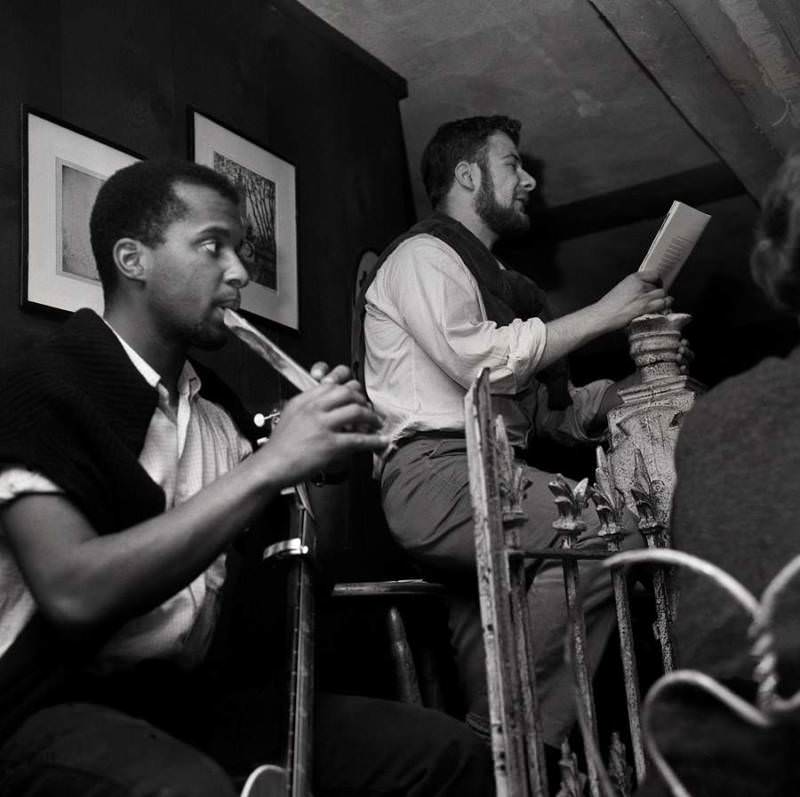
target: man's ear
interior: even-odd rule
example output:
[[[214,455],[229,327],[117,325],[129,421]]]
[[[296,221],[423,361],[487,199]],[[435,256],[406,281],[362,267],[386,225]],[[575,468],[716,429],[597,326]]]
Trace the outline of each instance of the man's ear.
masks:
[[[121,238],[114,244],[113,251],[114,260],[121,277],[137,281],[143,281],[147,274],[149,262],[149,253],[146,247],[140,242],[131,238]]]
[[[479,168],[478,164],[465,161],[459,161],[454,170],[454,179],[464,189],[470,191],[474,191],[479,184]]]

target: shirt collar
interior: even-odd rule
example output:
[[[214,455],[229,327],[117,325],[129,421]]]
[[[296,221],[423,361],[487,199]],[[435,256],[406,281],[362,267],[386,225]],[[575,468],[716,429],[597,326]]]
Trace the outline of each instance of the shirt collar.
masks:
[[[104,322],[117,338],[134,367],[152,388],[156,388],[161,382],[161,378],[157,371],[150,366],[122,337],[104,317]],[[195,398],[201,387],[201,381],[190,362],[185,361],[177,385],[179,395],[184,395],[191,399]]]

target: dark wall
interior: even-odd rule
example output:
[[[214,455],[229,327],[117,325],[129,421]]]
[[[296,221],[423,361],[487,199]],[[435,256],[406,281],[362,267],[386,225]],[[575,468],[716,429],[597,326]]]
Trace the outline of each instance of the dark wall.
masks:
[[[0,362],[57,326],[60,318],[19,308],[21,167],[20,112],[21,102],[147,157],[187,155],[187,106],[191,105],[296,165],[300,333],[261,324],[274,340],[307,367],[316,360],[347,361],[350,307],[357,260],[365,248],[379,249],[409,223],[412,212],[398,101],[405,93],[405,83],[290,0],[239,0],[231,5],[202,0],[81,0],[4,0],[0,38],[0,278]],[[233,342],[211,360],[255,410],[293,391]]]
[[[692,321],[684,330],[696,355],[691,374],[709,386],[750,367],[767,355],[785,353],[798,342],[798,323],[772,309],[749,275],[749,256],[758,209],[746,194],[698,206],[711,215],[711,220],[671,289],[674,310],[692,314]],[[560,243],[556,257],[560,285],[551,295],[563,311],[594,301],[606,289],[638,266],[660,225],[661,219],[648,219],[613,230],[595,233]],[[582,380],[608,374],[615,377],[623,376],[631,367],[625,335],[621,332],[597,340],[573,356],[573,366]]]
[[[549,294],[554,312],[559,316],[585,306],[599,298],[626,275],[637,269],[673,200],[679,199],[711,215],[710,221],[670,290],[675,311],[692,314],[692,321],[684,330],[696,355],[691,374],[709,387],[750,367],[768,355],[783,355],[800,342],[800,329],[796,320],[772,309],[750,276],[749,259],[759,207],[720,164],[562,207],[547,209],[545,191],[537,198],[541,205],[533,208],[531,230],[527,235],[500,248],[500,253],[511,265],[534,278]],[[600,377],[621,378],[633,369],[623,331],[598,338],[570,356],[573,374],[578,384]]]

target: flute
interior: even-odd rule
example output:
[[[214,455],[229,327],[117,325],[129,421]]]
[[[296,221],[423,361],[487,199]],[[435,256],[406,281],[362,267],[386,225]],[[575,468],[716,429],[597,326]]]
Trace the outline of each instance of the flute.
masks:
[[[256,328],[229,307],[224,309],[224,324],[230,331],[257,354],[264,359],[293,385],[301,391],[305,391],[318,384],[311,374]],[[384,451],[376,455],[375,467],[377,473],[388,457],[396,448],[396,440],[402,431],[402,426],[394,431],[391,437],[391,441]],[[385,430],[385,419],[381,418],[382,422]]]
[[[287,380],[301,391],[305,391],[318,384],[311,374],[256,328],[229,307],[224,309],[224,325],[257,354],[266,360],[276,370],[284,376]]]

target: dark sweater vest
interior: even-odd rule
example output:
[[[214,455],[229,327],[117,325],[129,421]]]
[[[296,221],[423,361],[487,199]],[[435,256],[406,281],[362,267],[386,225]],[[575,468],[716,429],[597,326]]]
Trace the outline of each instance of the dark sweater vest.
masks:
[[[544,292],[529,278],[513,270],[501,268],[496,258],[486,246],[461,223],[441,212],[434,212],[431,216],[414,225],[390,244],[367,275],[359,291],[354,310],[351,334],[353,372],[363,384],[364,380],[363,368],[365,345],[363,326],[366,304],[366,293],[384,262],[403,242],[416,235],[427,234],[438,238],[453,248],[477,282],[488,320],[496,322],[499,327],[507,325],[517,318],[525,320],[536,316],[546,323],[551,317]],[[568,389],[568,369],[566,360],[562,359],[537,373],[537,379],[547,386],[549,406],[553,409],[562,409],[572,404]]]
[[[22,465],[41,473],[60,486],[73,504],[82,511],[99,534],[113,533],[139,523],[164,511],[166,501],[162,490],[137,462],[157,400],[157,391],[143,379],[108,326],[93,311],[81,310],[74,314],[56,335],[0,372],[0,463]],[[66,681],[70,668],[94,651],[65,646],[37,613],[0,660],[0,738],[39,706],[52,702]],[[225,408],[242,433],[252,440],[257,432],[231,390],[205,368],[193,362],[202,382],[201,395]]]

